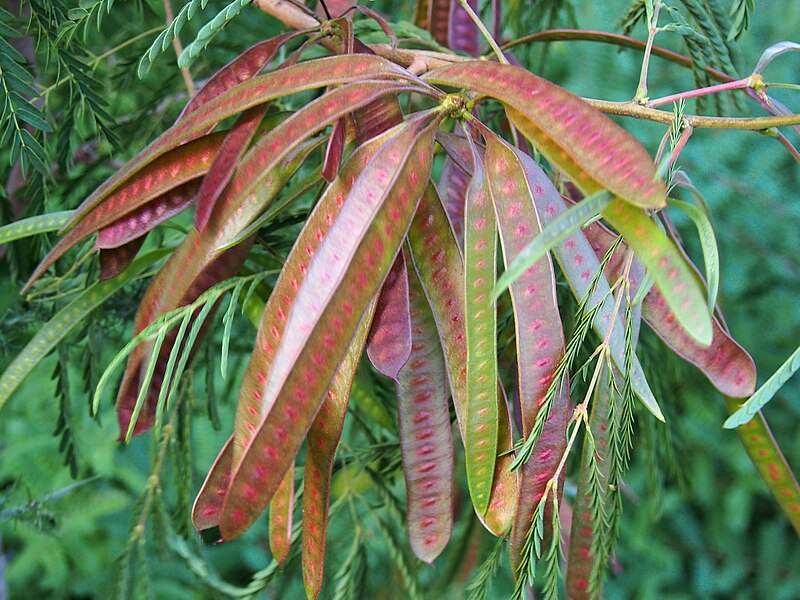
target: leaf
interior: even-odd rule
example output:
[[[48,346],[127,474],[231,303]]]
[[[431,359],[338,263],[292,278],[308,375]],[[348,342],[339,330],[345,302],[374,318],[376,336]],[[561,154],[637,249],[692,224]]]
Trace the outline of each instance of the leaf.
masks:
[[[781,388],[800,368],[800,347],[798,347],[767,381],[741,406],[726,420],[723,426],[728,429],[739,427],[749,422],[774,396]]]
[[[126,284],[133,280],[149,266],[167,253],[164,249],[151,252],[140,258],[126,271],[118,277],[92,285],[82,292],[48,321],[18,354],[0,377],[0,411],[3,408],[13,393],[39,362],[43,359],[90,313]]]
[[[433,186],[429,186],[422,198],[409,232],[409,239],[413,263],[433,312],[445,356],[454,408],[462,440],[466,439],[466,427],[468,398],[466,391],[466,343],[464,297],[464,267],[462,258],[442,205]],[[501,536],[509,529],[515,512],[517,492],[517,474],[509,469],[513,456],[509,451],[512,445],[510,424],[504,399],[498,394],[499,418],[497,448],[502,455],[497,458],[488,510],[485,515],[477,515],[486,528],[496,536]]]
[[[605,189],[631,203],[646,208],[660,208],[666,204],[666,190],[662,181],[656,177],[656,170],[648,153],[633,137],[598,110],[571,93],[519,67],[487,62],[463,62],[434,69],[425,75],[423,79],[431,83],[469,89],[497,99],[506,105],[510,122],[531,141],[547,159],[570,177],[582,191],[590,195]]]
[[[432,155],[433,133],[431,127],[420,131],[420,119],[428,119],[427,114],[407,122],[401,131],[385,144],[358,179],[342,210],[323,243],[311,259],[293,308],[287,317],[286,332],[263,387],[264,403],[272,406],[236,468],[220,519],[223,538],[230,539],[242,534],[254,521],[270,499],[319,409],[340,360],[368,303],[385,278],[402,241],[428,178]]]
[[[446,366],[432,312],[416,273],[408,273],[412,343],[410,357],[397,376],[397,394],[400,440],[407,497],[407,510],[406,514],[409,540],[415,555],[426,563],[432,563],[447,545],[452,531],[453,509],[453,451],[448,403],[449,393]]]
[[[800,488],[792,471],[774,438],[765,418],[761,412],[757,412],[754,416],[736,430],[742,443],[764,482],[778,504],[789,519],[797,533],[800,534]],[[736,413],[738,407],[736,400],[725,398],[729,412]]]
[[[696,277],[673,242],[662,232],[644,211],[619,200],[614,200],[603,213],[605,220],[617,230],[643,263],[655,282],[680,325],[702,346],[708,346],[712,339],[711,317],[702,291]]]
[[[235,125],[227,133],[211,166],[199,189],[197,201],[197,209],[195,219],[195,228],[201,232],[206,226],[216,202],[233,175],[240,158],[247,149],[266,113],[266,104],[249,109],[241,114]]]
[[[37,267],[23,289],[28,289],[43,273],[72,247],[82,239],[112,224],[133,211],[180,185],[203,175],[208,169],[223,139],[220,134],[213,134],[202,139],[178,148],[155,161],[146,169],[133,175],[124,187],[117,189],[87,210],[88,199],[75,211],[66,228],[71,228],[59,241]]]
[[[708,291],[708,305],[709,313],[713,315],[714,309],[716,304],[719,285],[719,254],[713,227],[706,213],[692,204],[673,199],[669,199],[669,204],[678,208],[688,215],[694,223],[699,233],[705,268]]]
[[[305,590],[308,598],[316,598],[319,594],[323,579],[333,461],[342,432],[353,382],[375,309],[375,301],[369,307],[336,373],[322,405],[309,430],[304,475],[302,555],[302,567]]]
[[[546,254],[519,276],[510,286],[514,315],[517,363],[516,383],[521,409],[523,436],[528,438],[554,376],[555,369],[564,355],[565,340],[556,298],[555,275],[550,256]],[[488,136],[485,160],[486,172],[497,217],[505,265],[512,264],[540,234],[541,226],[525,175],[512,149],[496,136]],[[520,559],[524,542],[533,523],[534,514],[548,482],[554,475],[566,447],[566,429],[568,414],[568,397],[565,389],[555,399],[543,432],[536,444],[534,458],[525,462],[521,472],[519,496],[511,538],[511,562],[515,571]]]
[[[187,69],[193,65],[194,61],[213,38],[236,16],[246,7],[254,1],[252,0],[233,0],[200,29],[195,40],[185,47],[178,59],[178,66],[183,69]]]
[[[563,273],[575,297],[580,301],[588,294],[593,277],[601,266],[584,234],[580,230],[575,232],[566,240],[555,247],[554,252]],[[625,352],[624,325],[619,314],[614,313],[614,299],[611,295],[609,284],[605,277],[601,277],[586,307],[591,308],[603,303],[592,325],[602,339],[608,339],[611,358],[621,371],[625,372]],[[520,151],[512,149],[523,170],[527,183],[528,192],[533,199],[541,224],[545,227],[566,210],[564,200],[544,173],[530,157]],[[663,417],[638,360],[634,355],[630,375],[634,386],[634,390],[647,408],[662,421]],[[615,323],[609,334],[613,318]]]
[[[7,244],[16,240],[58,230],[71,218],[73,211],[69,210],[66,211],[54,212],[22,219],[0,227],[0,245]]]
[[[288,556],[291,544],[294,501],[294,480],[295,468],[293,462],[286,473],[270,503],[269,512],[269,540],[270,550],[275,560],[282,565]]]
[[[255,77],[228,89],[181,118],[90,195],[73,217],[73,223],[81,219],[104,198],[152,161],[176,147],[206,134],[224,119],[282,96],[315,89],[366,80],[387,80],[396,79],[412,82],[419,80],[407,71],[382,58],[363,55],[349,55],[311,60]]]
[[[566,592],[569,597],[578,600],[595,597],[595,591],[589,587],[593,572],[597,570],[595,563],[597,558],[591,552],[596,543],[595,537],[604,533],[602,519],[603,507],[609,494],[608,483],[612,461],[609,451],[610,445],[609,433],[611,428],[609,422],[611,397],[610,380],[605,376],[601,376],[595,390],[589,422],[589,427],[583,447],[578,485],[572,512],[572,523],[565,581]],[[602,570],[606,565],[599,565]]]
[[[592,219],[596,218],[599,214],[612,201],[612,196],[607,192],[603,191],[595,194],[576,204],[548,223],[541,233],[531,240],[523,250],[507,265],[506,269],[498,281],[491,296],[495,299],[513,282],[519,278],[533,265],[557,245],[563,242]]]
[[[367,355],[377,371],[394,380],[409,358],[412,349],[411,324],[409,313],[409,281],[403,254],[399,253],[379,293],[376,312],[367,342]]]

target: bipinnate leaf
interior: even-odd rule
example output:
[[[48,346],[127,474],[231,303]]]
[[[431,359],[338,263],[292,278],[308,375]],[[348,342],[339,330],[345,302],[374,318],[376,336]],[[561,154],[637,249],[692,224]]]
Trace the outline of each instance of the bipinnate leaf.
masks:
[[[610,444],[609,433],[612,427],[608,420],[611,413],[609,404],[613,402],[609,377],[601,376],[595,389],[589,421],[589,426],[594,444],[584,441],[577,491],[572,510],[572,523],[565,581],[566,592],[568,597],[575,600],[582,600],[596,597],[595,590],[589,589],[593,571],[606,565],[596,566],[597,557],[592,555],[593,540],[598,533],[602,536],[602,508],[608,495],[608,479],[611,471],[612,459],[609,452]]]
[[[409,284],[405,261],[402,253],[399,253],[378,295],[377,306],[367,343],[367,354],[372,364],[379,372],[392,379],[397,379],[397,374],[409,358],[412,347],[411,324],[409,301]]]
[[[461,254],[443,207],[432,184],[423,196],[409,231],[409,239],[413,263],[432,310],[445,356],[453,403],[462,440],[466,440],[467,407],[468,401],[466,390],[466,343],[464,297],[464,266]],[[511,526],[516,506],[518,477],[509,469],[514,456],[509,452],[512,446],[510,421],[503,397],[498,393],[498,435],[497,448],[502,455],[497,458],[488,509],[484,515],[477,515],[486,528],[496,536],[504,535]]]
[[[446,366],[434,318],[416,273],[412,270],[408,275],[411,318],[412,348],[408,361],[398,374],[397,394],[400,440],[407,497],[407,521],[409,541],[414,554],[424,562],[432,563],[448,543],[452,529],[453,511],[453,450],[448,402],[449,393]]]
[[[120,274],[130,265],[141,248],[145,240],[143,236],[132,240],[114,248],[100,249],[99,253],[100,271],[100,280],[104,281]]]
[[[159,224],[171,218],[186,209],[195,198],[201,182],[195,179],[181,185],[166,192],[127,214],[99,231],[95,246],[100,249],[108,249],[120,247],[140,238]]]
[[[173,189],[206,173],[223,140],[222,134],[213,134],[178,148],[155,161],[144,170],[133,175],[126,184],[87,209],[87,200],[74,212],[67,227],[72,227],[58,242],[37,267],[23,289],[28,289],[43,273],[72,247],[86,237],[110,225]],[[133,227],[140,229],[140,225],[138,218]]]
[[[155,159],[180,145],[202,136],[226,118],[280,97],[309,90],[367,80],[401,80],[413,85],[416,90],[428,93],[423,84],[406,70],[382,58],[366,55],[349,55],[321,58],[289,66],[264,75],[256,76],[225,91],[184,116],[93,192],[76,212],[70,225],[80,220],[104,198]]]
[[[565,341],[556,297],[555,274],[549,255],[545,255],[524,272],[509,288],[514,312],[517,364],[517,384],[522,416],[523,435],[527,438],[530,434],[564,351]],[[488,136],[485,166],[496,214],[505,264],[510,264],[540,232],[541,225],[525,174],[513,151],[499,137]],[[568,398],[565,387],[555,398],[531,459],[526,462],[521,471],[520,492],[511,538],[512,566],[516,568],[538,504],[549,480],[553,478],[566,446],[566,429],[568,414]]]
[[[190,304],[211,286],[236,274],[242,266],[253,240],[238,245],[224,252],[217,252],[214,248],[214,239],[210,231],[201,234],[191,229],[187,236],[150,283],[142,299],[134,321],[134,336],[160,316],[173,309]],[[129,356],[117,396],[117,413],[121,436],[127,438],[135,414],[137,418],[131,432],[134,436],[143,434],[150,429],[155,421],[158,402],[162,387],[171,384],[171,378],[166,378],[169,358],[177,339],[178,330],[173,329],[163,338],[158,350],[154,371],[149,376],[147,367],[154,351],[154,341],[146,341],[136,346]],[[144,403],[137,411],[138,400],[143,387],[147,387]],[[196,345],[200,342],[206,330],[207,321],[196,338]],[[182,352],[191,352],[195,348],[182,348]]]
[[[11,396],[22,382],[39,363],[93,310],[103,303],[122,287],[137,277],[146,268],[165,255],[166,250],[155,250],[139,258],[120,276],[94,284],[79,294],[47,322],[17,355],[0,377],[0,411],[5,405]]]
[[[255,44],[239,55],[216,72],[185,106],[177,120],[180,120],[200,107],[226,91],[246,81],[259,73],[272,59],[281,47],[288,41],[305,33],[304,31],[296,31],[282,34]]]
[[[408,121],[399,132],[384,144],[359,177],[331,229],[312,257],[287,321],[284,334],[263,387],[263,403],[272,405],[236,467],[219,522],[223,538],[232,539],[245,531],[264,509],[300,446],[325,396],[337,368],[367,306],[386,276],[404,237],[428,178],[432,157],[433,131],[431,127],[421,127],[430,116],[423,114]]]
[[[296,240],[263,311],[253,351],[242,381],[234,420],[235,440],[235,463],[239,461],[244,450],[249,444],[261,421],[272,406],[264,403],[263,387],[284,333],[288,315],[291,311],[298,292],[306,275],[310,261],[338,216],[356,180],[372,159],[377,151],[396,131],[390,131],[358,147],[344,166],[338,177],[326,189]]]
[[[798,347],[777,370],[756,392],[725,421],[724,427],[730,429],[743,425],[752,419],[774,396],[782,387],[800,368],[800,347]]]
[[[621,234],[623,238],[634,251],[652,277],[677,321],[683,328],[699,345],[707,347],[711,342],[713,334],[711,317],[705,297],[697,278],[676,246],[654,222],[648,214],[643,210],[616,199],[603,212],[604,219]]]
[[[517,66],[483,62],[461,62],[435,69],[423,76],[426,81],[436,84],[458,87],[476,91],[501,101],[506,107],[511,123],[529,139],[547,159],[570,177],[586,194],[593,194],[604,189],[632,204],[645,208],[660,208],[666,205],[666,190],[662,181],[656,177],[656,170],[648,153],[632,136],[602,113],[575,95]]]
[[[485,172],[479,158],[473,155],[474,171],[467,192],[465,214],[464,251],[465,328],[467,357],[466,368],[467,419],[465,445],[467,478],[471,498],[477,513],[483,515],[488,506],[497,452],[498,425],[496,304],[490,300],[496,274],[496,247],[497,229],[493,205]]]
[[[313,599],[318,596],[322,585],[325,559],[331,482],[334,457],[340,440],[354,379],[377,303],[372,301],[338,369],[325,399],[308,432],[304,478],[302,530],[302,567],[304,584],[307,597]]]
[[[195,221],[195,228],[201,232],[206,226],[216,202],[233,175],[239,160],[246,150],[257,130],[266,112],[266,105],[260,105],[252,108],[242,113],[234,126],[227,134],[207,174],[203,180],[198,193]]]
[[[736,398],[748,397],[755,390],[756,378],[756,367],[751,357],[732,337],[715,316],[712,321],[713,333],[711,344],[707,347],[701,346],[688,336],[678,322],[658,289],[653,287],[645,297],[642,304],[642,316],[654,332],[677,354],[701,370],[713,385],[725,395]],[[599,223],[594,223],[586,228],[585,233],[598,257],[604,256],[617,236]],[[621,265],[615,265],[612,259],[609,265],[611,271],[619,275]],[[627,248],[623,242],[616,254]],[[693,267],[698,278],[700,273]]]
[[[574,295],[579,301],[588,294],[593,279],[600,266],[591,246],[582,231],[578,230],[554,248],[554,254]],[[625,372],[625,352],[624,325],[620,314],[614,314],[614,302],[608,281],[601,275],[587,306],[591,308],[603,303],[592,325],[602,339],[608,339],[611,358],[621,371]],[[525,176],[529,196],[533,198],[543,228],[566,211],[565,201],[538,165],[527,155],[506,145],[511,149]],[[663,420],[663,416],[648,384],[638,358],[634,354],[631,366],[630,377],[636,394],[656,417]]]
[[[763,414],[759,411],[741,426],[736,429],[742,443],[764,482],[781,508],[792,524],[796,532],[800,535],[800,487],[793,473],[775,440]],[[728,411],[734,414],[738,408],[737,400],[726,398]]]
[[[272,556],[279,564],[283,564],[287,557],[291,546],[294,500],[294,476],[295,472],[294,463],[292,463],[276,491],[269,505],[269,543]]]

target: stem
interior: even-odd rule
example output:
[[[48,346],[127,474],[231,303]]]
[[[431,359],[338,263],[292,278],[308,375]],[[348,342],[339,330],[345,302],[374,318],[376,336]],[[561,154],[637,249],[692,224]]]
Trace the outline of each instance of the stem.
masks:
[[[732,129],[756,131],[764,131],[773,128],[800,125],[800,114],[792,114],[767,117],[748,118],[712,117],[688,115],[683,118],[686,124],[695,128]],[[647,107],[631,102],[616,102],[593,99],[584,99],[589,103],[605,113],[638,118],[670,125],[674,118],[672,113]]]
[[[180,69],[184,82],[184,84],[190,97],[194,96],[196,92],[196,87],[189,71],[186,67]],[[163,4],[165,11],[166,23],[168,27],[174,20],[174,12],[172,8],[170,0],[163,0]],[[172,43],[176,53],[176,57],[179,59],[183,51],[183,48],[178,34],[173,37]]]
[[[648,24],[648,36],[644,51],[644,55],[642,65],[639,82],[634,100],[644,103],[647,96],[647,82],[649,63],[655,36],[658,31],[657,25],[659,14],[661,7],[661,0],[655,0],[651,18]]]
[[[649,101],[645,104],[650,108],[655,108],[679,101],[731,90],[753,88],[753,80],[748,76],[747,78],[684,92],[667,96],[657,99]]]
[[[499,62],[503,64],[509,64],[501,49],[491,34],[482,22],[479,17],[468,3],[467,0],[457,0],[463,9],[464,9],[480,31],[489,44],[493,51],[497,57]]]

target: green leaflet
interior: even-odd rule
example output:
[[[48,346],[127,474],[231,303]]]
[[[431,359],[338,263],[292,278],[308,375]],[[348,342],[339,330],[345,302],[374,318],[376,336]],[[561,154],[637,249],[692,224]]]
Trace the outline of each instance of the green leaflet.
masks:
[[[589,221],[598,216],[603,209],[612,201],[613,197],[606,191],[601,191],[583,200],[558,216],[553,220],[507,265],[506,269],[499,279],[492,293],[492,298],[497,299],[510,284],[515,281],[528,269],[543,257],[557,245],[564,241]]]
[[[746,424],[768,403],[787,381],[800,369],[800,348],[799,346],[768,380],[742,405],[726,420],[723,426],[729,430]]]
[[[123,286],[136,278],[149,266],[170,252],[170,248],[153,251],[138,259],[125,271],[117,277],[92,285],[73,300],[45,324],[19,354],[0,377],[0,411],[16,389],[42,359],[53,350],[60,341],[93,310],[103,303]]]
[[[0,227],[0,245],[6,244],[16,240],[48,232],[57,231],[63,227],[66,222],[70,219],[74,211],[68,210],[66,211],[54,212],[22,219]]]
[[[490,300],[496,274],[496,251],[497,225],[486,176],[479,157],[473,155],[474,173],[466,195],[464,238],[464,280],[465,302],[467,424],[465,442],[467,477],[471,497],[477,513],[483,515],[488,507],[497,451],[498,424],[496,303]]]
[[[708,305],[709,313],[713,314],[715,309],[720,277],[719,254],[713,226],[706,213],[690,203],[674,199],[669,199],[669,205],[678,208],[687,214],[693,221],[698,231],[703,255],[708,293]]]

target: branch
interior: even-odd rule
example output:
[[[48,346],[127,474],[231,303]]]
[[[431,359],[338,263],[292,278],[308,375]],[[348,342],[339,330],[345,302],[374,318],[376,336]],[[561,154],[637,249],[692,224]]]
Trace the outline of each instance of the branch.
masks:
[[[695,128],[734,129],[765,132],[770,129],[780,127],[792,126],[800,124],[800,114],[792,114],[767,117],[748,118],[712,117],[689,115],[683,117],[685,124]],[[674,119],[674,113],[641,106],[634,102],[616,102],[592,99],[584,99],[589,103],[605,113],[637,118],[671,125]]]

